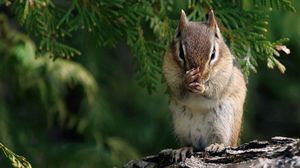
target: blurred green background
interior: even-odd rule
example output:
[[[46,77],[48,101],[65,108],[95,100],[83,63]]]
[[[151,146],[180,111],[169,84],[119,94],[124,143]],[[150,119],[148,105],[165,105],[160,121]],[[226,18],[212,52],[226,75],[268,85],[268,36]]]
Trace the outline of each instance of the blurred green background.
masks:
[[[168,109],[168,97],[165,85],[162,78],[152,95],[136,81],[132,53],[126,44],[126,40],[117,42],[116,47],[96,47],[95,40],[87,33],[74,34],[69,42],[83,54],[75,57],[71,61],[63,59],[58,59],[54,62],[45,57],[37,60],[33,56],[34,45],[28,37],[17,33],[24,31],[16,23],[11,14],[7,15],[9,28],[15,29],[11,36],[18,34],[17,38],[1,37],[0,86],[0,141],[15,152],[24,156],[30,161],[33,167],[107,167],[120,166],[133,159],[156,153],[165,148],[178,148],[179,144],[174,135],[172,129],[171,116]],[[259,62],[258,71],[249,76],[248,90],[241,141],[244,142],[256,139],[264,140],[274,136],[300,137],[300,72],[298,72],[300,64],[300,14],[283,11],[274,11],[271,15],[268,35],[270,39],[277,39],[287,37],[291,39],[286,45],[291,51],[291,55],[283,56],[278,59],[286,66],[287,70],[285,74],[281,74],[277,69],[273,70],[267,68],[264,62]],[[179,9],[187,7],[185,3],[175,1],[174,8],[169,17],[177,18]],[[8,159],[0,153],[0,167],[6,167],[10,164]],[[297,11],[300,11],[300,1],[294,1],[294,5]],[[17,47],[23,41],[27,41],[25,46]],[[14,59],[9,55],[18,55]]]

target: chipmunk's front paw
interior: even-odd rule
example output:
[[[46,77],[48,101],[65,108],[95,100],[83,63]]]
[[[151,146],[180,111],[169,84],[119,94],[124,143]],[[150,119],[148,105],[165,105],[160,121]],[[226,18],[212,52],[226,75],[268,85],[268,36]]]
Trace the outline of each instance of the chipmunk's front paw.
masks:
[[[194,68],[186,72],[185,79],[185,85],[188,90],[193,93],[198,93],[200,94],[204,92],[205,90],[205,86],[202,84],[198,82],[198,80],[200,77],[199,68]]]
[[[214,143],[216,144],[212,144],[205,148],[205,151],[212,152],[222,152],[226,149],[225,148],[224,144],[220,144]]]
[[[188,83],[187,88],[190,92],[200,94],[204,93],[205,89],[205,86],[204,85],[197,82],[194,82],[189,84]]]

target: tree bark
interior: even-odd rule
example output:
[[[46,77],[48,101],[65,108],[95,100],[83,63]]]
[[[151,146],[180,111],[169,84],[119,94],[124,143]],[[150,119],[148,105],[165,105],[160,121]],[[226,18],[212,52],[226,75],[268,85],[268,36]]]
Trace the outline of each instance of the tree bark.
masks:
[[[190,168],[213,167],[238,167],[236,168],[245,167],[300,167],[300,139],[296,139],[284,137],[274,137],[267,141],[259,141],[255,140],[244,144],[237,147],[228,147],[224,150],[220,152],[210,152],[204,151],[198,152],[189,156],[186,160],[177,163],[172,160],[172,149],[166,149],[155,155],[145,157],[140,160],[132,160],[122,167],[127,168],[145,168],[168,167],[185,167]]]

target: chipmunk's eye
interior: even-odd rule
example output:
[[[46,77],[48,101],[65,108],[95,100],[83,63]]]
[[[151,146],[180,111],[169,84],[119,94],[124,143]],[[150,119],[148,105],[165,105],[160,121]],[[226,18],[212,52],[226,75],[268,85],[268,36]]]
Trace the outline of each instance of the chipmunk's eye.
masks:
[[[210,64],[214,62],[216,59],[216,51],[214,46],[212,53],[211,52],[210,63],[209,61]]]
[[[184,51],[182,43],[180,41],[179,46],[179,58],[184,62],[185,61],[184,54],[185,54]]]

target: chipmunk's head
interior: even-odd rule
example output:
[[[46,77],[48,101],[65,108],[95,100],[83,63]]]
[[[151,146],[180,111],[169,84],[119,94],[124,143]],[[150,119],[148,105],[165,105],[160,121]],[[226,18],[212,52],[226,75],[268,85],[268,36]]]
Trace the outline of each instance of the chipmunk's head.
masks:
[[[188,20],[184,11],[182,9],[177,31],[176,36],[173,42],[173,55],[177,63],[186,71],[195,68],[199,68],[199,72],[203,81],[208,80],[210,71],[217,65],[220,58],[220,45],[224,43],[213,12],[212,9],[208,14],[208,18],[207,22],[193,22]]]

